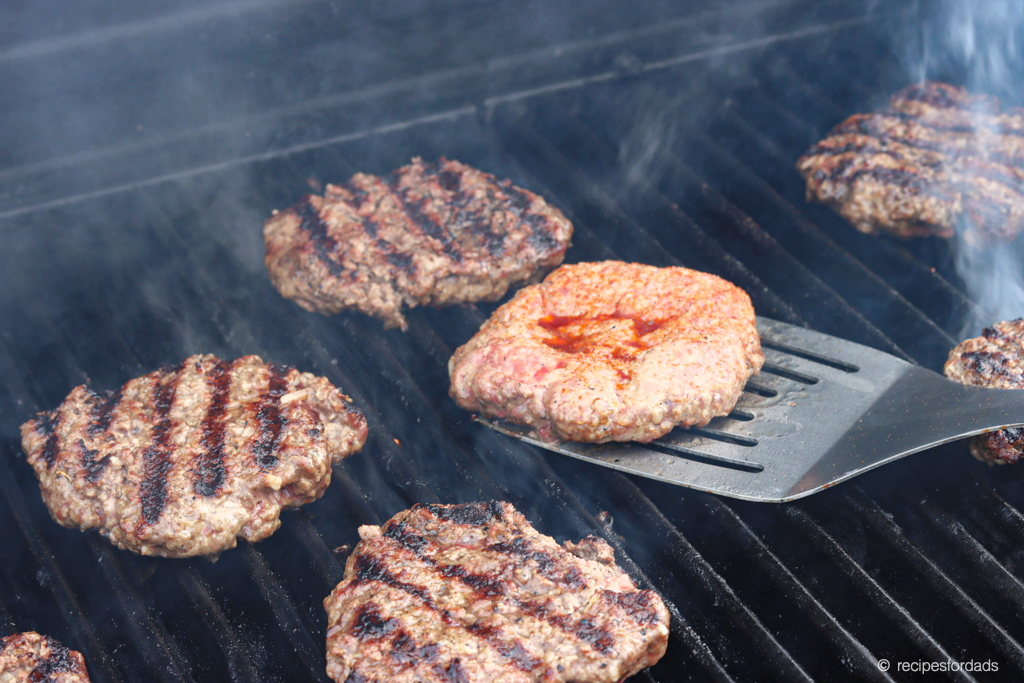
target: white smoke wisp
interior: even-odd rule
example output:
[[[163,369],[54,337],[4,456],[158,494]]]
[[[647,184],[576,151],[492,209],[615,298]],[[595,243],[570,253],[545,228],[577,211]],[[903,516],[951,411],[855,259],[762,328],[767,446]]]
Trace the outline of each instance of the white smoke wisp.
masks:
[[[977,245],[957,237],[955,265],[970,297],[982,310],[966,321],[961,333],[964,338],[976,336],[981,329],[999,321],[1013,320],[1024,316],[1024,270],[1020,251],[1007,245]]]
[[[995,96],[1001,100],[1003,111],[1022,104],[1021,87],[1024,83],[1024,66],[1021,61],[1024,50],[1024,3],[1019,0],[942,0],[931,7],[937,10],[925,17],[921,25],[921,42],[908,49],[907,73],[914,80],[921,81],[929,79],[958,81],[974,94]],[[957,228],[953,246],[956,268],[969,296],[983,311],[966,320],[960,332],[964,337],[976,335],[982,328],[995,322],[1024,316],[1024,251],[1020,246],[1022,237],[1011,243],[981,243],[972,236],[970,228],[965,219]],[[1001,129],[986,105],[979,104],[975,119],[975,151],[981,158],[992,159],[1001,156],[994,145],[1001,145]]]
[[[626,186],[641,185],[648,182],[656,182],[663,172],[668,159],[679,137],[679,127],[682,116],[679,98],[673,99],[659,93],[643,92],[632,104],[638,111],[638,115],[632,119],[638,122],[625,136],[620,146],[619,163],[625,170]]]

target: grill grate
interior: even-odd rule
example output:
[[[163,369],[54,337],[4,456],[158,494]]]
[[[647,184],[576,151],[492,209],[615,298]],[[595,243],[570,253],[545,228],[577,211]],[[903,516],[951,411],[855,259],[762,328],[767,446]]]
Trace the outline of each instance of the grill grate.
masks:
[[[196,174],[186,169],[167,182],[143,181],[115,193],[80,178],[59,197],[41,181],[28,197],[43,206],[5,208],[0,229],[16,238],[0,260],[9,289],[0,312],[0,633],[38,629],[83,652],[94,681],[325,680],[323,599],[342,576],[344,557],[331,549],[356,543],[359,524],[378,524],[412,503],[503,498],[515,504],[541,531],[562,539],[600,533],[636,582],[663,594],[674,617],[668,655],[640,681],[891,681],[901,676],[879,670],[876,660],[995,660],[1009,681],[1024,674],[1024,526],[1021,473],[983,470],[956,444],[915,456],[798,503],[776,507],[737,502],[629,477],[540,451],[477,426],[447,398],[447,359],[485,320],[493,304],[411,312],[409,333],[382,332],[379,323],[351,313],[327,318],[304,313],[273,291],[263,269],[258,227],[270,210],[289,205],[313,184],[344,179],[358,170],[386,172],[416,155],[454,157],[539,192],[566,211],[577,227],[569,261],[617,258],[661,265],[679,264],[719,274],[746,289],[762,314],[859,341],[937,369],[963,323],[979,314],[953,274],[948,246],[932,240],[909,243],[858,234],[825,208],[805,204],[794,159],[831,124],[899,87],[897,58],[879,26],[839,11],[822,30],[769,33],[751,69],[729,69],[728,54],[693,39],[673,53],[672,42],[693,23],[634,30],[574,44],[572,68],[592,74],[579,80],[506,78],[526,91],[455,103],[450,111],[349,136],[325,118],[316,137],[295,134],[290,152],[258,153]],[[371,433],[364,451],[334,468],[333,484],[321,502],[284,516],[282,529],[265,542],[225,553],[217,563],[140,558],[115,549],[97,536],[64,530],[49,520],[19,446],[17,425],[85,380],[102,390],[198,351],[233,357],[250,352],[326,376],[366,411]],[[544,51],[491,65],[498,71],[555,61]],[[71,171],[36,165],[24,177],[63,179]],[[123,169],[106,177],[107,187],[129,181]],[[451,84],[455,75],[425,75],[426,82]],[[866,49],[880,56],[875,64],[858,64]],[[823,71],[840,75],[822,86],[816,76]],[[761,3],[792,11],[799,3]],[[195,168],[212,161],[196,151]]]

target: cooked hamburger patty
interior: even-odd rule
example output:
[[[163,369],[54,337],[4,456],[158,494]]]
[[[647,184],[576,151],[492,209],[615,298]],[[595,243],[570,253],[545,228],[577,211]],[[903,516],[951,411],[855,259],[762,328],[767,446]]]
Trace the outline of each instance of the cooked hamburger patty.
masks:
[[[583,442],[652,441],[678,426],[704,425],[713,417],[730,413],[748,378],[759,371],[763,361],[753,308],[746,292],[715,276],[678,267],[664,268],[610,261],[561,266],[540,283],[523,289],[514,298],[499,308],[468,343],[457,349],[449,364],[452,397],[464,409],[534,427],[544,440],[560,439]]]
[[[513,283],[527,282],[562,262],[573,228],[563,214],[533,193],[458,162],[444,159],[434,165],[418,158],[384,178],[360,173],[341,186],[327,185],[324,197],[309,195],[289,209],[272,216],[265,224],[266,262],[273,283],[283,295],[308,310],[327,314],[353,308],[382,319],[387,328],[407,326],[401,308],[427,304],[438,307],[465,302],[498,300]]]
[[[382,527],[360,526],[361,541],[347,561],[344,579],[324,602],[328,615],[327,672],[334,680],[355,683],[485,682],[610,683],[621,680],[658,661],[666,649],[670,615],[655,592],[637,590],[627,575],[615,565],[612,548],[594,536],[560,547],[552,538],[539,534],[511,504],[499,502],[456,505],[418,505],[393,517]]]
[[[270,535],[280,526],[279,511],[317,500],[330,483],[331,464],[361,449],[368,431],[362,413],[326,379],[264,362],[254,355],[227,362],[210,355],[194,356],[171,369],[163,369],[130,381],[117,391],[101,397],[84,386],[76,387],[56,410],[41,414],[21,427],[23,448],[40,481],[44,501],[55,520],[66,527],[96,528],[119,547],[145,555],[176,557],[216,554],[235,545],[237,535],[253,543]]]
[[[951,237],[959,223],[968,238],[976,241],[1011,239],[1024,227],[1024,109],[1002,109],[995,98],[968,93],[965,89],[933,81],[909,86],[892,96],[890,108],[880,113],[854,115],[834,128],[827,138],[810,148],[796,165],[807,182],[807,198],[830,204],[859,230],[870,233],[881,229],[903,237],[933,235]]]
[[[1001,322],[983,330],[982,336],[963,341],[951,351],[943,371],[947,377],[963,384],[1002,389],[1024,389],[1024,318],[1013,321]],[[1024,452],[1024,428],[1014,427],[972,437],[967,442],[974,458],[993,465],[1014,463],[1019,460]]]
[[[0,683],[88,683],[89,679],[82,655],[78,652],[70,650],[54,640],[33,632],[26,632],[12,635],[0,640]]]

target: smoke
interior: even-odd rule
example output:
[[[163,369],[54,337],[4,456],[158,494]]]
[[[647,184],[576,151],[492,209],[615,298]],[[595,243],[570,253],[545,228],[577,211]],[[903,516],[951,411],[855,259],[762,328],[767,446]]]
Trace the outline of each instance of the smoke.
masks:
[[[999,97],[1006,112],[1007,107],[1021,105],[1021,57],[1024,52],[1024,4],[1018,0],[986,0],[979,2],[963,2],[959,0],[940,0],[921,12],[920,34],[908,42],[906,65],[908,73],[914,81],[942,80],[963,85],[973,93]],[[1012,243],[975,240],[968,223],[962,220],[952,244],[956,268],[969,296],[983,310],[964,322],[962,336],[973,336],[982,327],[995,322],[1024,316],[1024,250],[1019,239]],[[987,112],[979,111],[975,124],[976,134],[976,147],[979,155],[987,155],[999,141]],[[980,103],[979,109],[989,107]]]

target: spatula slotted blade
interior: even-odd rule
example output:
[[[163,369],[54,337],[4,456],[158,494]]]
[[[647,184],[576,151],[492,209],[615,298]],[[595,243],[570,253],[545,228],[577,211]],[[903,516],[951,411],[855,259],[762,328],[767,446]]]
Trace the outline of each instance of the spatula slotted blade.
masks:
[[[590,444],[570,442],[545,443],[529,433],[531,429],[497,420],[479,419],[487,426],[537,446],[617,470],[735,498],[764,502],[783,502],[804,497],[886,463],[927,448],[992,429],[1024,424],[1024,392],[968,387],[871,348],[765,318],[757,318],[766,360],[762,373],[750,381],[732,413],[698,429],[678,429],[650,444],[626,443]]]

